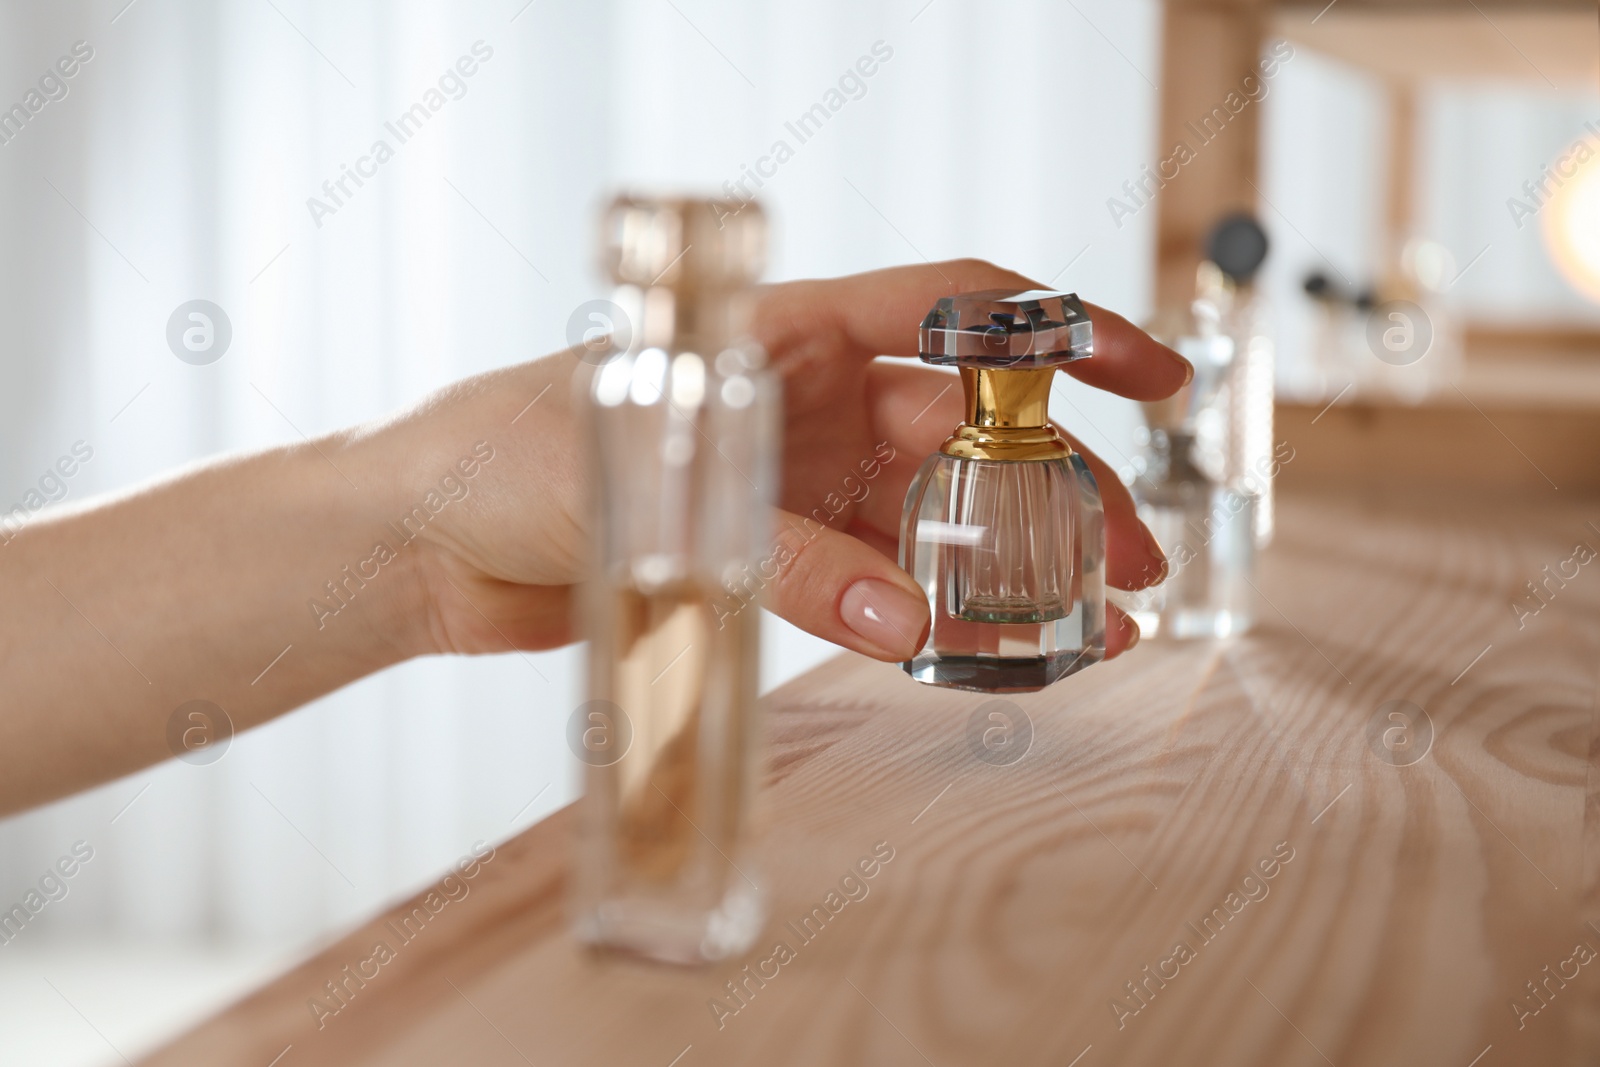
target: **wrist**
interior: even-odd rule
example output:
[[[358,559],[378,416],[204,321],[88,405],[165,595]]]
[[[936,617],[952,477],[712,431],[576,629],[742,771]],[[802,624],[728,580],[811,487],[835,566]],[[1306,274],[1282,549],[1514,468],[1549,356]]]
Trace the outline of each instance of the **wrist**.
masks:
[[[316,537],[327,544],[340,546],[337,555],[327,558],[309,584],[313,593],[306,606],[310,623],[321,634],[340,628],[361,665],[374,670],[432,651],[428,626],[429,605],[418,544],[408,536],[407,486],[418,463],[385,436],[383,432],[342,431],[300,446],[298,459],[304,476],[328,486]]]
[[[376,639],[389,643],[404,656],[503,650],[508,647],[549,647],[569,640],[564,594],[555,592],[578,578],[574,564],[583,554],[575,503],[580,491],[571,403],[573,373],[582,366],[567,352],[495,371],[444,388],[397,418],[341,436],[337,445],[360,472],[353,479],[363,487],[364,522],[378,537],[390,562],[364,568],[394,579],[385,603],[374,617]]]

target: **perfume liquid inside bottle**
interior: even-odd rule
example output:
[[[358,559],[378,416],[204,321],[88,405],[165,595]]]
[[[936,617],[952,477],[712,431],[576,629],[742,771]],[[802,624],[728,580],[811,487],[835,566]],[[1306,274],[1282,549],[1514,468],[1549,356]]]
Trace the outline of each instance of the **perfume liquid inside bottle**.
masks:
[[[718,625],[718,607],[726,597],[715,587],[677,581],[648,591],[621,580],[596,591],[597,614],[611,619],[611,633],[595,636],[593,692],[607,692],[617,708],[632,709],[612,749],[588,768],[585,799],[594,831],[587,843],[589,873],[597,879],[593,909],[580,922],[580,932],[590,940],[671,961],[693,962],[738,951],[761,918],[761,899],[746,852],[759,733],[743,697],[755,691],[757,611],[753,608]]]
[[[1088,318],[1076,298],[1066,294],[984,292],[943,299],[923,322],[921,348],[925,362],[958,366],[967,402],[966,421],[921,468],[908,493],[902,520],[901,564],[927,592],[933,623],[923,648],[904,667],[913,678],[928,684],[987,692],[1035,691],[1104,657],[1103,516],[1098,488],[1085,463],[1048,422],[1048,399],[1055,366],[1091,352]]]
[[[709,671],[713,664],[728,669],[738,662],[712,648],[715,638],[706,592],[690,584],[647,592],[621,585],[611,590],[616,628],[616,655],[612,662],[613,690],[619,706],[649,709],[646,715],[633,717],[630,748],[596,778],[609,778],[617,808],[619,866],[640,883],[670,884],[685,871],[697,835],[693,825],[703,815],[699,789],[699,731]],[[676,665],[684,668],[674,680],[667,677]]]
[[[596,566],[584,596],[590,719],[573,749],[586,766],[574,876],[575,931],[585,942],[665,961],[688,963],[724,958],[747,949],[763,922],[762,897],[752,853],[754,802],[762,745],[757,692],[760,611],[727,592],[752,573],[770,541],[769,517],[776,469],[777,387],[758,348],[740,337],[740,305],[759,270],[760,212],[689,200],[621,200],[610,211],[610,264],[632,341],[597,367],[585,396],[596,473]]]
[[[1061,482],[1067,473],[1057,464],[1020,464],[941,457],[941,473],[950,483],[936,490],[951,502],[950,528],[966,528],[980,539],[980,543],[951,551],[945,609],[948,616],[973,622],[1001,624],[1030,624],[1059,620],[1068,614],[1073,590],[1062,586],[1074,575],[1071,563],[1074,538],[1071,493]]]

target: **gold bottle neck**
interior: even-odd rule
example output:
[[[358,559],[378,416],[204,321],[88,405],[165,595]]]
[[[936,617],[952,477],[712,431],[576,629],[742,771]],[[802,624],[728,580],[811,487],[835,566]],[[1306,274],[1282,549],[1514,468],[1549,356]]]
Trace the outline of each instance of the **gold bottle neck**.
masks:
[[[1048,405],[1055,367],[1018,369],[959,367],[965,398],[965,420],[943,444],[940,452],[957,458],[1005,461],[1034,461],[1064,459],[1072,454],[1071,447],[1049,422]]]

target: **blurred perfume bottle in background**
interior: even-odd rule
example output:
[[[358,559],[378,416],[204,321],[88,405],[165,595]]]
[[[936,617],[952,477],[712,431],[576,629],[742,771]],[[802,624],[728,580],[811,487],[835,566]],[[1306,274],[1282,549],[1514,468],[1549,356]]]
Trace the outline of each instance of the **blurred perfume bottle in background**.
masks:
[[[589,647],[588,700],[575,715],[568,739],[587,769],[575,870],[576,933],[583,941],[666,961],[690,963],[727,957],[747,949],[763,922],[763,904],[751,855],[752,814],[763,739],[757,708],[760,611],[724,591],[745,585],[771,539],[769,505],[775,497],[779,389],[760,349],[744,333],[750,287],[764,265],[765,227],[759,207],[696,200],[621,198],[610,207],[605,220],[605,263],[617,289],[611,347],[587,346],[581,356],[595,366],[584,396],[595,477],[595,563],[582,608]]]
[[[1213,230],[1208,241],[1208,260],[1198,271],[1197,298],[1216,307],[1222,332],[1230,339],[1233,353],[1217,403],[1227,414],[1224,483],[1235,492],[1256,497],[1252,530],[1257,548],[1270,543],[1274,527],[1274,448],[1275,352],[1268,306],[1253,283],[1270,250],[1267,234],[1250,215],[1238,214],[1224,218]]]
[[[988,692],[1034,691],[1104,658],[1103,514],[1097,485],[1084,462],[1049,422],[1048,403],[1056,367],[1092,355],[1092,327],[1076,295],[1053,292],[987,291],[942,298],[921,323],[919,350],[925,363],[958,367],[966,404],[965,420],[923,465],[908,492],[903,517],[899,560],[927,594],[933,622],[923,647],[904,667],[914,679],[931,685]]]
[[[1205,450],[1192,423],[1171,424],[1152,417],[1149,430],[1149,468],[1135,494],[1139,517],[1150,529],[1169,559],[1169,574],[1160,585],[1128,596],[1131,614],[1144,636],[1183,639],[1219,638],[1246,631],[1251,625],[1256,547],[1254,527],[1261,498],[1233,490],[1204,469]]]
[[[1196,298],[1183,311],[1161,315],[1151,327],[1152,334],[1182,354],[1196,368],[1193,380],[1171,399],[1142,405],[1147,425],[1132,487],[1139,513],[1169,558],[1169,575],[1160,585],[1122,598],[1145,636],[1185,639],[1223,637],[1247,630],[1251,622],[1256,551],[1272,538],[1273,479],[1277,466],[1273,442],[1273,349],[1263,307],[1251,284],[1268,251],[1266,236],[1254,219],[1241,215],[1223,219],[1210,236],[1207,259],[1198,269]]]
[[[1464,366],[1464,334],[1461,318],[1445,299],[1445,292],[1459,275],[1453,255],[1438,242],[1415,236],[1398,245],[1386,260],[1375,285],[1357,289],[1344,278],[1334,278],[1319,270],[1307,274],[1302,289],[1313,300],[1316,318],[1311,350],[1313,392],[1306,401],[1325,401],[1340,397],[1419,404],[1461,382]]]

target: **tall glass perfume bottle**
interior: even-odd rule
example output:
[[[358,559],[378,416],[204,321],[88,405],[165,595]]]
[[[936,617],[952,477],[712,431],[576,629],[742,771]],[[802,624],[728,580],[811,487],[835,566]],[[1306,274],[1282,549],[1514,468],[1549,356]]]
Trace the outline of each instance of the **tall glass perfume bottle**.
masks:
[[[625,347],[601,355],[586,396],[595,479],[595,567],[584,598],[589,700],[575,714],[568,740],[586,768],[575,875],[576,931],[581,940],[665,961],[694,962],[727,957],[747,949],[764,918],[751,852],[752,811],[762,738],[757,709],[759,610],[724,593],[753,570],[770,535],[768,506],[774,496],[779,390],[759,348],[742,334],[749,289],[763,265],[765,230],[759,208],[694,200],[621,198],[607,213],[605,259],[618,289],[613,317],[631,326]]]
[[[1119,597],[1145,637],[1187,639],[1222,637],[1247,630],[1251,622],[1253,599],[1250,583],[1254,572],[1261,495],[1245,489],[1261,482],[1236,478],[1242,446],[1238,438],[1241,405],[1251,399],[1240,390],[1250,377],[1240,369],[1241,353],[1237,338],[1225,330],[1226,307],[1201,295],[1180,322],[1169,318],[1152,331],[1194,366],[1193,380],[1168,399],[1142,405],[1147,424],[1142,469],[1132,487],[1139,515],[1168,557],[1168,575],[1160,585]]]
[[[1197,300],[1211,305],[1217,315],[1221,333],[1231,341],[1232,353],[1216,403],[1227,421],[1223,480],[1234,492],[1255,497],[1253,527],[1257,547],[1264,547],[1272,539],[1275,496],[1273,482],[1276,466],[1274,452],[1275,352],[1266,306],[1253,283],[1271,248],[1265,231],[1252,215],[1240,213],[1223,217],[1207,237],[1208,260],[1197,273]]]
[[[1034,691],[1104,658],[1104,522],[1098,487],[1083,460],[1049,422],[1048,402],[1057,367],[1092,355],[1092,324],[1076,295],[1056,292],[984,291],[942,298],[921,323],[919,350],[925,363],[958,367],[965,395],[966,419],[921,468],[909,489],[902,520],[899,563],[925,589],[933,620],[923,648],[903,667],[918,682],[990,693]]]

